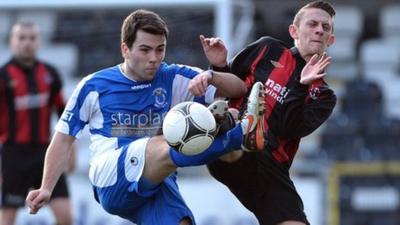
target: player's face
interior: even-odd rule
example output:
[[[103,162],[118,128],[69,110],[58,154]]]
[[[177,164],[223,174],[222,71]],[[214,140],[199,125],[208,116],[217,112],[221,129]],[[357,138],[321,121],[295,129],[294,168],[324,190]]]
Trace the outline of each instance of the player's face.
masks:
[[[10,43],[10,48],[15,58],[24,61],[30,61],[35,59],[37,50],[39,46],[39,32],[37,26],[25,26],[17,25],[11,30]]]
[[[124,42],[121,47],[124,59],[125,59],[125,73],[129,74],[134,79],[138,81],[145,81],[153,79],[161,63],[165,56],[166,43],[166,39],[164,35],[156,35],[139,30],[137,33],[136,39],[130,49]]]
[[[315,54],[322,54],[326,49],[329,46],[334,43],[334,35],[332,34],[333,28],[333,23],[332,19],[329,14],[325,11],[320,9],[314,8],[305,9],[303,16],[301,18],[298,26],[291,24],[290,33],[297,43],[297,46],[300,52],[304,56],[311,56]]]

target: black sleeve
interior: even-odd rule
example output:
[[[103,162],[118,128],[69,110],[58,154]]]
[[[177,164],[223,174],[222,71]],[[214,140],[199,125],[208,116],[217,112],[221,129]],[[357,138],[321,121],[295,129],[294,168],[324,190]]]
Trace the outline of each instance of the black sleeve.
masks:
[[[3,113],[2,111],[6,109],[7,104],[6,97],[6,83],[3,77],[4,75],[3,76],[4,71],[2,67],[0,70],[0,105],[2,110],[0,110],[0,115],[3,115]]]
[[[336,103],[336,96],[334,93],[322,79],[314,82],[309,86],[300,84],[298,81],[290,93],[282,106],[284,109],[279,112],[283,112],[280,122],[282,123],[277,126],[280,127],[279,135],[286,138],[300,138],[308,135],[314,131],[323,123],[328,119],[332,112]]]
[[[61,77],[57,69],[54,67],[48,64],[44,64],[46,68],[49,72],[52,78],[52,92],[57,92],[61,91],[63,83],[62,85],[62,82]]]
[[[62,90],[62,86],[63,86],[60,74],[58,72],[54,67],[48,64],[45,64],[46,68],[49,72],[52,78],[50,97],[51,106],[55,107],[55,108],[59,117],[61,117],[65,107],[65,101],[63,97]]]
[[[231,59],[225,67],[219,67],[212,65],[211,64],[211,69],[221,72],[230,72],[238,76],[239,76],[243,81],[245,76],[249,73],[249,64],[244,62],[250,61],[254,57],[250,57],[256,53],[257,46],[256,42],[254,42],[242,50],[235,56]]]

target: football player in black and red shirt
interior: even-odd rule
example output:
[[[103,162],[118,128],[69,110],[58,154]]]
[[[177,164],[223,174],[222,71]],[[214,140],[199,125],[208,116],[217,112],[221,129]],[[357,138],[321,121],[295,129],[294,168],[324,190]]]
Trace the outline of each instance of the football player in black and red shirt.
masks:
[[[213,177],[226,185],[245,207],[254,213],[261,225],[296,225],[309,224],[304,211],[303,203],[290,177],[289,171],[298,148],[300,139],[315,131],[330,116],[336,103],[336,96],[323,79],[326,74],[325,69],[330,63],[330,59],[325,52],[326,48],[333,44],[335,40],[333,33],[333,19],[335,12],[331,4],[325,1],[315,1],[306,5],[299,10],[289,28],[289,32],[294,41],[294,47],[290,48],[282,42],[271,37],[263,37],[248,46],[240,52],[227,64],[227,51],[222,41],[218,38],[207,38],[200,36],[204,51],[214,70],[229,71],[242,78],[246,83],[249,89],[256,82],[261,81],[265,86],[265,104],[266,108],[264,126],[265,147],[263,151],[248,152],[244,151],[236,151],[228,154],[208,165],[209,170]],[[246,97],[230,100],[230,106],[241,111]]]
[[[14,25],[11,30],[9,43],[12,54],[12,59],[0,68],[0,139],[2,188],[0,217],[2,225],[13,225],[15,220],[17,209],[24,206],[27,193],[32,188],[39,188],[41,183],[44,159],[50,136],[50,120],[52,112],[56,111],[60,116],[64,108],[64,101],[61,90],[62,84],[57,71],[51,66],[37,59],[36,55],[39,45],[39,27],[31,22],[19,22]],[[63,175],[58,182],[52,197],[51,205],[57,224],[67,225],[72,224],[71,211],[65,177]]]

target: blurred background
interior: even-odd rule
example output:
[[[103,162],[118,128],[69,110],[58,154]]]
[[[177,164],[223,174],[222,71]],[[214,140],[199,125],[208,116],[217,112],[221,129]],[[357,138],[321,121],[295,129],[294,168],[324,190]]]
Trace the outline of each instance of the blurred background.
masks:
[[[295,184],[303,199],[307,215],[312,225],[400,225],[400,0],[332,0],[337,13],[334,23],[337,42],[328,50],[334,61],[329,68],[327,80],[338,96],[338,104],[332,116],[321,128],[303,140],[291,170]],[[39,54],[40,58],[54,65],[61,73],[65,87],[65,97],[69,96],[77,82],[84,76],[105,67],[112,66],[122,61],[119,49],[120,27],[124,18],[135,9],[144,8],[156,11],[165,19],[171,32],[168,41],[166,62],[184,64],[207,68],[208,64],[199,42],[199,34],[222,37],[229,49],[231,57],[249,43],[264,35],[272,36],[293,45],[287,30],[297,9],[309,1],[295,0],[101,0],[35,0],[24,0],[12,1],[0,0],[0,64],[6,63],[10,56],[7,44],[7,37],[11,25],[18,20],[30,20],[40,25],[42,36],[42,46]],[[179,169],[179,181],[183,195],[194,212],[198,225],[258,225],[254,216],[241,206],[229,191],[210,177],[205,167]],[[77,169],[68,179],[72,197],[76,225],[132,224],[108,214],[94,201],[87,177],[89,155],[87,133],[78,143]],[[26,209],[20,209],[16,225],[51,225],[54,220],[47,208],[35,216],[28,215]]]

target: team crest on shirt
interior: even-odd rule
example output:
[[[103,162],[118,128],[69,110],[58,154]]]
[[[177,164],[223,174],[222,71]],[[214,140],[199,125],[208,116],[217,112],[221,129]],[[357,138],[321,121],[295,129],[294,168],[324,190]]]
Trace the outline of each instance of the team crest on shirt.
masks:
[[[312,88],[309,92],[309,95],[311,99],[316,100],[317,100],[319,95],[320,95],[320,91],[318,87],[316,87]]]
[[[155,98],[155,102],[154,106],[158,108],[163,108],[168,104],[167,101],[167,96],[166,98],[167,91],[163,88],[157,88],[153,91],[153,95]]]

